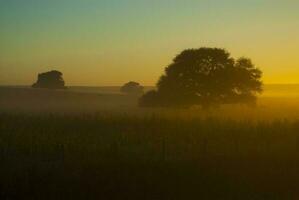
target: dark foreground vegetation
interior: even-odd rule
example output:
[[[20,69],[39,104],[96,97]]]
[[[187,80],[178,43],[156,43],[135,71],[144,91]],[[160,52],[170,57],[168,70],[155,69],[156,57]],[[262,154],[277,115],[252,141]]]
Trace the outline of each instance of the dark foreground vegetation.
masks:
[[[299,122],[281,121],[264,122],[232,121],[221,121],[210,119],[179,120],[155,117],[137,117],[122,115],[104,115],[98,114],[78,115],[46,114],[0,114],[0,199],[136,199],[261,199],[297,199],[299,195]]]

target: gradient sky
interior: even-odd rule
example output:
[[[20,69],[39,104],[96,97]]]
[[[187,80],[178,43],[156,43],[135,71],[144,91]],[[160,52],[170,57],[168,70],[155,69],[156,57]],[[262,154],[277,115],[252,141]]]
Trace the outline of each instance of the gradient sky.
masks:
[[[184,49],[189,48],[196,48],[204,46],[225,48],[231,52],[233,57],[249,56],[257,66],[264,71],[264,83],[299,83],[299,0],[293,0],[0,0],[0,85],[25,85],[32,84],[36,79],[37,73],[53,69],[61,70],[68,85],[119,85],[130,80],[137,81],[144,85],[153,85],[174,56]]]

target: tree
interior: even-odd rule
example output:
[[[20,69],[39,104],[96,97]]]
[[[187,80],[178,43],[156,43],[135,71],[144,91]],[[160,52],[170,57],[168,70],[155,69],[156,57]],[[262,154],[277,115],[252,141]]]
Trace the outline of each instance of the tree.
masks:
[[[255,103],[257,94],[262,92],[262,81],[261,83],[262,72],[254,66],[250,59],[246,58],[233,59],[226,50],[217,48],[200,48],[198,49],[189,49],[176,56],[173,61],[165,70],[165,74],[161,76],[157,84],[157,90],[147,93],[141,97],[139,102],[141,106],[186,106],[199,105],[206,107],[227,103]]]
[[[62,76],[63,75],[61,72],[54,70],[47,72],[38,74],[38,78],[37,82],[32,85],[33,88],[40,88],[57,89],[65,89],[65,83]]]
[[[120,91],[127,94],[133,94],[137,95],[138,94],[142,94],[143,92],[143,88],[144,90],[143,85],[142,87],[139,83],[131,81],[125,84],[121,87]]]

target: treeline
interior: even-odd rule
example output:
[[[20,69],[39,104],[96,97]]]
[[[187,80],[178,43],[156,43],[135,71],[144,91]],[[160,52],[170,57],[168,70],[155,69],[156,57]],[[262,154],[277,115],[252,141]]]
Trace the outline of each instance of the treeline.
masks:
[[[139,101],[139,106],[156,107],[189,107],[195,105],[200,105],[205,108],[222,104],[233,104],[237,103],[254,105],[258,96],[256,95],[262,92],[262,72],[254,65],[250,59],[246,58],[242,58],[234,59],[225,49],[213,48],[201,48],[197,49],[191,49],[185,50],[175,57],[170,65],[166,67],[164,73],[157,82],[156,89],[143,94],[143,88],[139,83],[132,81],[128,82],[121,88],[121,92],[128,94],[142,95]],[[60,89],[65,88],[65,83],[62,77],[62,73],[58,71],[52,71],[40,74],[39,73],[37,82],[32,86],[36,88],[49,88]]]

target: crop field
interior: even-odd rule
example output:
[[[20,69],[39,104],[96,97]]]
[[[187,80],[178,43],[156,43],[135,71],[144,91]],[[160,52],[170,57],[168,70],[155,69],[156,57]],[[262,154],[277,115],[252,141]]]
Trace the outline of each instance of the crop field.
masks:
[[[265,95],[260,98],[256,107],[236,106],[229,105],[209,110],[199,108],[181,109],[150,109],[137,107],[137,97],[127,96],[119,94],[78,93],[70,91],[44,91],[25,89],[7,89],[1,88],[0,96],[0,199],[158,199],[297,199],[299,195],[299,105],[297,95],[281,96]]]

